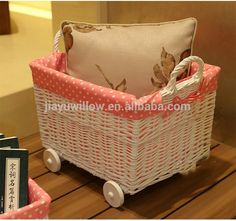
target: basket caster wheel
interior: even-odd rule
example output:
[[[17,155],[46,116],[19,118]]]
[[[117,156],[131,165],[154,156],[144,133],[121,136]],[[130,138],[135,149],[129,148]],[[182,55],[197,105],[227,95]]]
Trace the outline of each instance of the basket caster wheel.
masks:
[[[184,171],[180,172],[181,175],[186,176],[189,174],[189,171]]]
[[[196,171],[197,167],[195,163],[190,170],[191,173],[192,171],[192,173]]]
[[[61,162],[60,158],[56,152],[56,151],[52,149],[48,149],[44,151],[43,158],[45,164],[48,169],[53,172],[57,172],[60,171],[61,167]]]
[[[195,172],[197,167],[196,168],[196,164],[194,164],[189,170],[180,172],[180,174],[185,176],[189,174],[190,173],[191,173]]]
[[[210,157],[210,153],[207,154],[202,157],[202,160],[208,160]]]
[[[117,208],[123,205],[124,201],[124,194],[121,188],[116,182],[112,181],[107,181],[103,186],[103,193],[106,200],[111,206]]]

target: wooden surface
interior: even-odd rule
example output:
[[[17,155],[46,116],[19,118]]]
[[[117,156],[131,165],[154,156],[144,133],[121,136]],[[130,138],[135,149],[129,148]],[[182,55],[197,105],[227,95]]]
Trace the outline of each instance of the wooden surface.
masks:
[[[0,1],[0,35],[3,34],[10,34],[10,16],[8,3],[7,1],[3,2]]]
[[[199,162],[196,171],[186,176],[178,174],[166,180],[151,186],[133,196],[125,195],[125,203],[120,209],[111,208],[104,199],[102,192],[102,188],[104,181],[73,165],[67,162],[63,162],[61,171],[57,173],[51,173],[46,169],[42,160],[43,149],[38,134],[25,138],[20,143],[22,148],[27,148],[30,150],[29,167],[29,174],[52,198],[49,216],[51,218],[95,218],[99,219],[126,218],[171,218],[232,218],[236,216],[236,148],[221,144],[214,140],[212,143],[211,157],[207,160]]]

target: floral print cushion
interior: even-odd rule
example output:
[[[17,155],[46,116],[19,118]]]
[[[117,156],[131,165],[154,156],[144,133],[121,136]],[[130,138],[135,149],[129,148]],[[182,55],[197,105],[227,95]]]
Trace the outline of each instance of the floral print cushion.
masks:
[[[192,49],[196,28],[196,19],[192,18],[188,18],[183,20],[152,24],[93,24],[64,21],[61,26],[62,31],[64,38],[64,43],[67,56],[67,73],[75,77],[95,84],[135,95],[139,97],[149,94],[166,86],[170,78],[170,75],[176,65],[182,60],[192,54]],[[186,70],[178,77],[180,79],[187,77],[189,72]]]

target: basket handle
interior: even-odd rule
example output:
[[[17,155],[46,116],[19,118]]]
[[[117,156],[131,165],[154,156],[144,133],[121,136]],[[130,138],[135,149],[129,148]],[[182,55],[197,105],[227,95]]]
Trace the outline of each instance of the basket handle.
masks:
[[[171,74],[170,79],[166,87],[166,91],[167,90],[171,93],[173,93],[177,91],[176,84],[176,79],[178,76],[190,62],[197,62],[199,66],[197,72],[193,75],[191,79],[198,81],[196,82],[200,81],[203,75],[204,67],[204,63],[202,59],[200,57],[196,56],[189,56],[180,62],[174,69]]]
[[[59,52],[59,42],[60,38],[62,35],[62,30],[61,29],[58,31],[57,32],[55,35],[53,42],[53,52]]]

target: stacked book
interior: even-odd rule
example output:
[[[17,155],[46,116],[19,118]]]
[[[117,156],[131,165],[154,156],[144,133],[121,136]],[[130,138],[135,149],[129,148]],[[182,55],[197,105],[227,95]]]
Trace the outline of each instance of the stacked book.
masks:
[[[14,210],[16,210],[28,204],[28,150],[19,148],[19,143],[17,137],[6,137],[0,133],[0,214],[8,212]]]

